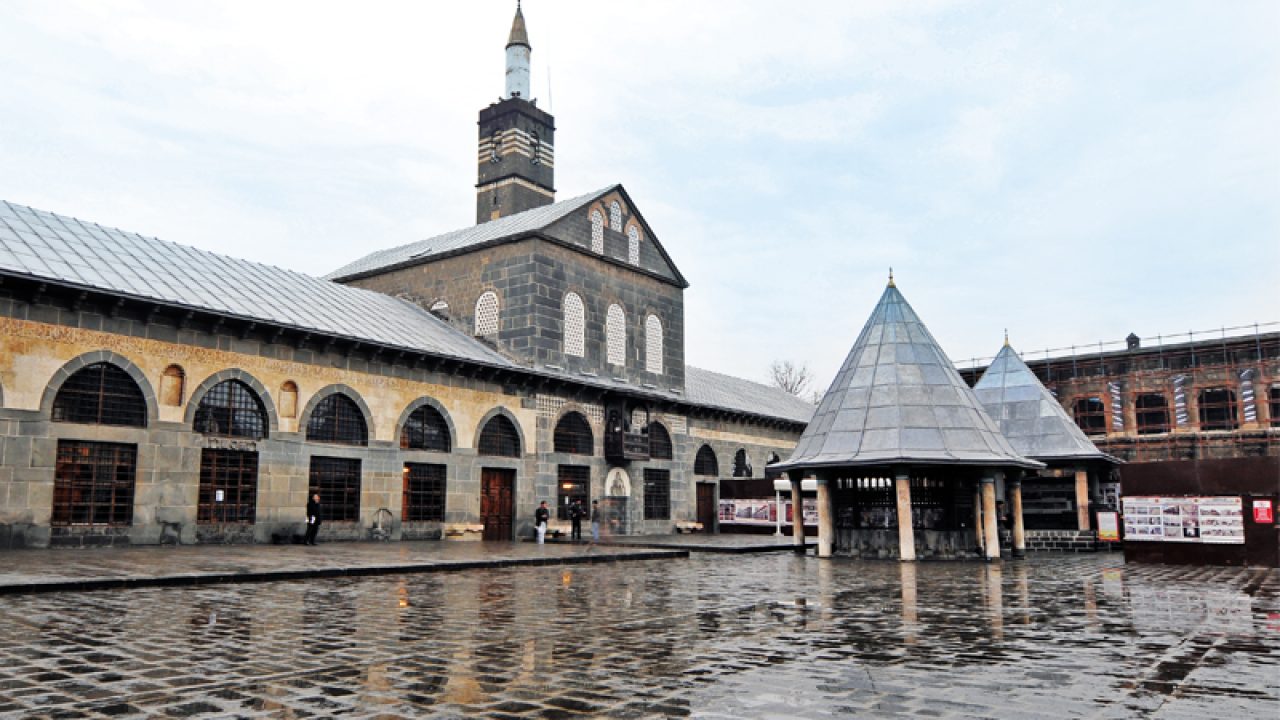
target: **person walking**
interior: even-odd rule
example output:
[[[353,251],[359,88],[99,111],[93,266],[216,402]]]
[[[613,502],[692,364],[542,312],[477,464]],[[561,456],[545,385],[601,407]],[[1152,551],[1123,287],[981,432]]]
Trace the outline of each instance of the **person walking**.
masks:
[[[535,512],[535,527],[538,544],[544,544],[545,536],[548,527],[549,517],[549,511],[546,501],[542,501]]]
[[[316,546],[316,538],[321,521],[321,510],[320,495],[317,493],[312,495],[306,506],[307,522],[307,527],[304,542],[305,545]]]
[[[581,541],[582,537],[582,520],[585,510],[581,505],[581,501],[575,499],[569,510],[569,517],[571,521],[571,539],[574,541]]]
[[[602,514],[597,500],[592,500],[590,519],[591,523],[592,543],[598,543],[600,539],[600,525],[602,518]]]

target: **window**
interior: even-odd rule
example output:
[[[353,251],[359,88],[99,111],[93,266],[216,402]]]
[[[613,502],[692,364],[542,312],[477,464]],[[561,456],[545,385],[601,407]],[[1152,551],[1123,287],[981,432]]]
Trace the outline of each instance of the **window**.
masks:
[[[541,142],[540,137],[537,132],[533,132],[530,134],[531,154],[530,160],[532,164],[536,165],[540,163],[541,147]]]
[[[280,402],[279,413],[280,417],[289,418],[296,418],[297,412],[298,388],[296,384],[292,381],[287,381],[282,384],[280,394]]]
[[[570,292],[565,295],[563,305],[564,353],[569,356],[583,357],[585,353],[585,310],[582,300],[576,293]]]
[[[446,481],[446,465],[437,464],[405,463],[403,474],[402,522],[443,522],[445,515]]]
[[[141,390],[131,376],[122,369],[110,363],[102,362],[89,365],[77,371],[64,382],[56,395],[52,410],[52,421],[63,422],[140,427],[145,427],[147,423],[146,403]]]
[[[185,371],[177,364],[167,366],[162,375],[160,389],[160,403],[170,406],[179,406],[183,403],[185,380]]]
[[[1168,406],[1164,395],[1159,393],[1140,394],[1135,401],[1135,410],[1137,429],[1138,434],[1155,434],[1169,432],[1170,428]]]
[[[602,213],[598,210],[592,210],[590,214],[591,232],[591,248],[593,252],[600,253],[604,253],[604,219]]]
[[[554,433],[554,452],[561,453],[592,455],[594,450],[593,443],[593,433],[587,420],[580,412],[568,412],[557,423]]]
[[[615,231],[620,232],[622,231],[622,209],[620,203],[615,200],[610,204],[610,228]]]
[[[614,304],[609,306],[606,319],[606,331],[607,361],[614,365],[625,365],[626,353],[625,326],[625,315],[620,305]]]
[[[645,349],[646,361],[646,371],[655,374],[663,374],[663,330],[661,320],[655,315],[651,314],[646,317],[645,329],[646,345]]]
[[[1200,428],[1202,431],[1221,430],[1235,430],[1238,426],[1236,407],[1236,395],[1232,390],[1225,388],[1210,388],[1201,390],[1198,395]]]
[[[486,291],[477,300],[475,312],[475,336],[485,336],[495,334],[499,331],[499,306],[497,294],[492,291]]]
[[[719,475],[717,459],[713,450],[707,445],[703,445],[699,450],[695,458],[694,469],[694,475],[715,477]]]
[[[57,447],[51,524],[56,526],[83,525],[128,526],[132,520],[136,473],[136,445],[69,440],[59,440]]]
[[[650,458],[656,460],[671,460],[673,456],[673,451],[671,438],[665,427],[657,422],[651,422],[648,426],[648,432],[650,448]]]
[[[477,451],[479,455],[506,457],[521,457],[519,436],[513,422],[504,415],[496,415],[489,420],[481,431]]]
[[[1280,386],[1272,386],[1269,391],[1270,426],[1275,427],[1280,427]]]
[[[1094,397],[1078,398],[1074,404],[1074,413],[1076,424],[1088,435],[1106,434],[1107,415],[1105,406],[1101,399]]]
[[[312,495],[320,494],[322,521],[355,521],[359,520],[361,483],[361,460],[353,459],[312,456],[310,463],[308,498]]]
[[[668,470],[650,469],[644,469],[644,519],[649,520],[664,520],[670,518],[670,474]]]
[[[307,426],[306,440],[310,441],[365,446],[368,441],[367,424],[361,411],[354,401],[342,394],[332,394],[320,401],[312,413]]]
[[[732,476],[745,478],[752,477],[752,467],[745,449],[740,448],[735,454],[732,471]]]
[[[197,524],[232,523],[253,524],[256,518],[256,493],[258,477],[258,452],[215,449],[202,449],[201,456],[197,512]]]
[[[451,452],[451,437],[447,423],[441,413],[433,407],[425,405],[413,411],[406,421],[401,433],[400,442],[401,449],[412,450],[423,450],[439,452]]]
[[[574,501],[580,502],[585,512],[589,513],[590,495],[590,470],[588,466],[568,465],[558,465],[558,474],[556,512],[556,517],[560,520],[569,520],[569,509]]]
[[[257,394],[244,382],[237,380],[227,380],[217,384],[204,395],[195,414],[194,431],[210,435],[256,439],[267,437],[268,425],[266,412]]]
[[[640,242],[638,229],[633,225],[627,229],[628,245],[628,261],[634,265],[639,265],[639,252]]]

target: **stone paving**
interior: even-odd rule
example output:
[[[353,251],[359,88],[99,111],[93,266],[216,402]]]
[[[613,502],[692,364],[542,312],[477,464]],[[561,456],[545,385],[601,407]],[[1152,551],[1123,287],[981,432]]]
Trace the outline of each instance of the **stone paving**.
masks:
[[[792,537],[786,536],[777,536],[770,534],[732,534],[689,533],[685,534],[619,536],[603,537],[599,545],[609,547],[632,547],[680,549],[692,552],[735,553],[793,551]],[[816,538],[807,538],[806,545],[807,551],[813,552],[816,546]],[[569,542],[562,538],[553,542]]]
[[[1124,565],[1119,555],[1046,555],[995,565],[967,562],[904,564],[807,557],[778,553],[555,567],[517,567],[452,573],[0,596],[0,715],[7,717],[130,717],[591,718],[1069,717],[1246,718],[1280,716],[1280,571]]]

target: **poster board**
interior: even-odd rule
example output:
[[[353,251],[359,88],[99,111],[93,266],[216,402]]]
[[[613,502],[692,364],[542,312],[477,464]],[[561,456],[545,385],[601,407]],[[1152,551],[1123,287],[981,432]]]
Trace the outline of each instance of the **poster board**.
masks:
[[[719,519],[721,524],[729,524],[767,526],[776,526],[778,517],[778,505],[774,499],[720,499],[719,504]],[[804,525],[816,527],[818,523],[816,499],[805,498],[803,502],[802,519]],[[784,500],[781,505],[783,525],[791,525],[792,504],[789,500]]]
[[[1119,526],[1119,517],[1117,512],[1097,512],[1098,540],[1105,542],[1118,542],[1120,539]]]
[[[1195,542],[1215,544],[1244,544],[1244,532],[1242,502],[1239,497],[1158,497],[1138,496],[1123,498],[1125,539],[1132,541],[1163,542]]]

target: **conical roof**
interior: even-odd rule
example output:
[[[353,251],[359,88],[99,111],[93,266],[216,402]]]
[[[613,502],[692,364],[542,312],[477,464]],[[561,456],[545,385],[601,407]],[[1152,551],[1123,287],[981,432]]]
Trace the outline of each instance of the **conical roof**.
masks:
[[[938,465],[1039,468],[1042,464],[1018,455],[1007,441],[922,322],[891,280],[790,458],[775,469],[884,465]]]
[[[1059,402],[1006,342],[973,389],[989,415],[998,425],[1015,450],[1026,457],[1043,461],[1070,459],[1117,461],[1112,457],[1102,452],[1088,439]]]
[[[526,26],[521,7],[518,2],[517,9],[509,36],[507,47],[514,45],[521,45],[530,47]]]

